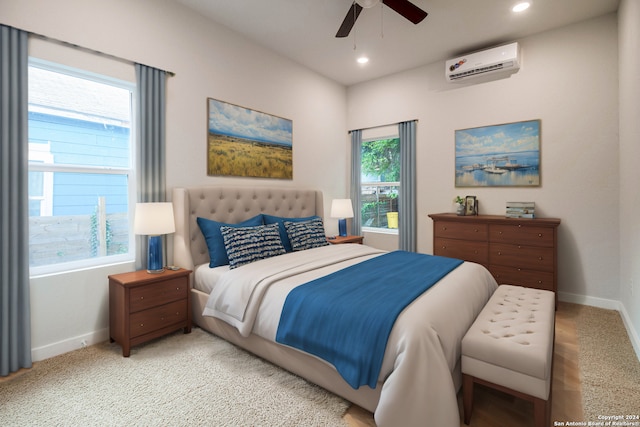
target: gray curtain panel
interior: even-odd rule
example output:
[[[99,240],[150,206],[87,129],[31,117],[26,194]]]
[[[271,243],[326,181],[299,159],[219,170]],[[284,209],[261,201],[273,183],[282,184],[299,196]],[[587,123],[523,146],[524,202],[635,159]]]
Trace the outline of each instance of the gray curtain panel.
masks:
[[[0,231],[0,376],[6,376],[22,368],[32,367],[31,348],[29,273],[28,196],[28,68],[27,33],[17,29],[0,25]]]
[[[400,154],[401,159],[400,176],[399,204],[398,208],[399,214],[398,222],[399,228],[399,249],[407,251],[415,252],[417,247],[416,240],[416,225],[417,227],[416,215],[416,121],[400,122],[399,124]]]
[[[351,235],[360,236],[362,232],[362,226],[360,205],[361,201],[361,164],[362,130],[351,131],[351,187],[350,189],[352,204],[354,211],[354,217],[352,220]]]
[[[165,130],[166,100],[166,72],[158,69],[139,64],[135,64],[137,87],[136,120],[136,140],[137,202],[166,202],[166,162],[165,145],[166,135]],[[136,269],[146,269],[148,236],[136,236]],[[163,252],[166,265],[166,242],[163,242]]]

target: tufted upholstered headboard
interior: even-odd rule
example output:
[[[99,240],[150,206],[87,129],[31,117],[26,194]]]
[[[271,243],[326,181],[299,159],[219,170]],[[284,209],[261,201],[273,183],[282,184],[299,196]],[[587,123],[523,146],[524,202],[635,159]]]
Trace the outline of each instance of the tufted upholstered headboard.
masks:
[[[204,237],[197,224],[197,217],[202,217],[225,223],[237,223],[261,213],[286,217],[304,217],[313,215],[324,216],[322,192],[313,190],[282,188],[238,187],[221,186],[207,186],[209,187],[173,188],[172,199],[177,232],[173,236],[173,256],[175,265],[193,270],[194,266],[209,262],[209,255]]]

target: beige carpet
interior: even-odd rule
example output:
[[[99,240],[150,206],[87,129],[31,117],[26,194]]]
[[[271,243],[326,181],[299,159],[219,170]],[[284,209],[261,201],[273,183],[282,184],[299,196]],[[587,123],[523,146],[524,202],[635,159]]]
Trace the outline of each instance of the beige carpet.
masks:
[[[308,426],[345,426],[342,416],[349,404],[324,390],[257,358],[195,327],[191,334],[186,335],[179,332],[133,349],[130,358],[123,358],[120,345],[103,343],[36,363],[32,369],[8,381],[0,382],[0,425],[5,426]]]
[[[601,416],[628,415],[640,415],[640,363],[630,341],[619,313],[615,311],[580,305],[575,307],[578,312],[576,321],[579,349],[579,361],[583,402],[584,420],[588,422],[602,421]]]

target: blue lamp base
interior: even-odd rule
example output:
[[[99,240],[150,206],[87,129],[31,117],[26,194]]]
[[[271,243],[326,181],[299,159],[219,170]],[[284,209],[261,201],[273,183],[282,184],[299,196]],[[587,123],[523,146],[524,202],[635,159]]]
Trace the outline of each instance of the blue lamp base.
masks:
[[[347,226],[345,217],[338,220],[339,232],[339,236],[343,236],[341,237],[347,236]]]
[[[156,236],[149,236],[148,241],[148,253],[147,272],[152,274],[156,274],[164,272],[162,250],[162,240],[160,235]]]

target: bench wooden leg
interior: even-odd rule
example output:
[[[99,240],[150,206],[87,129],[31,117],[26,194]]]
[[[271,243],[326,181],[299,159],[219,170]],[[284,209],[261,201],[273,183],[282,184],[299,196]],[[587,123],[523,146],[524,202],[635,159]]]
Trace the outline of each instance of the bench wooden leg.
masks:
[[[469,425],[473,409],[474,380],[472,376],[465,374],[463,374],[463,399],[464,421],[465,425]]]
[[[550,400],[543,400],[539,398],[532,398],[534,407],[534,415],[535,427],[545,427],[549,425],[550,417]]]

